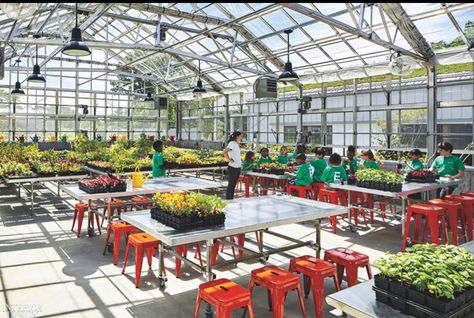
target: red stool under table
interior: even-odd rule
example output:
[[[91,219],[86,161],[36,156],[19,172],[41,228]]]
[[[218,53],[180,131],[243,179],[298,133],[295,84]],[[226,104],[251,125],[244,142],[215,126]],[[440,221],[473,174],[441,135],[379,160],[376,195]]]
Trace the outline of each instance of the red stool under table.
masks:
[[[340,203],[344,203],[344,200],[341,200],[341,195],[342,197],[343,193],[336,190],[324,189],[320,189],[319,194],[319,201],[324,202],[326,202],[337,205],[340,205]],[[329,216],[332,227],[332,229],[333,233],[336,233],[337,229],[337,216]],[[346,204],[347,206],[347,201]]]
[[[302,198],[306,198],[308,197],[311,199],[313,199],[313,187],[311,186],[288,185],[287,190],[288,195],[292,195],[297,194],[295,195]]]
[[[113,264],[116,265],[118,261],[118,257],[120,249],[120,245],[122,234],[128,239],[128,235],[131,233],[137,233],[138,229],[134,226],[130,224],[128,224],[124,221],[119,220],[111,223],[107,230],[104,249],[102,254],[105,255],[109,244],[109,238],[112,231],[114,236],[113,247]]]
[[[107,203],[103,211],[103,215],[101,223],[101,228],[107,215],[107,219],[110,224],[112,217],[116,211],[119,215],[124,212],[127,211],[127,201],[119,199],[113,199],[110,203],[110,208],[109,210]]]
[[[77,203],[74,208],[74,212],[73,221],[71,229],[71,231],[73,231],[77,219],[78,228],[77,231],[77,237],[80,237],[83,219],[85,214],[89,211],[89,207],[87,203]],[[94,213],[99,233],[100,234],[101,234],[101,230],[99,224],[99,218],[98,214]],[[92,216],[89,220],[89,224],[93,230],[94,228],[94,216]],[[97,205],[93,204],[91,206],[91,210],[95,210]]]
[[[351,208],[351,214],[354,220],[354,224],[357,226],[359,222],[358,217],[359,214],[361,214],[365,225],[367,225],[366,214],[366,212],[362,209],[355,208]],[[362,198],[362,193],[354,191],[350,192],[351,205],[356,205],[364,200]]]
[[[414,237],[413,242],[415,243],[420,242],[418,238],[421,227],[421,222],[423,218],[426,220],[425,227],[428,225],[430,229],[431,239],[434,244],[439,244],[439,225],[441,225],[441,229],[445,243],[447,240],[447,229],[445,219],[446,209],[439,206],[437,206],[417,203],[408,206],[404,229],[404,234],[403,234],[401,251],[405,251],[406,244],[409,234],[411,219],[414,218]],[[423,241],[425,237],[423,234]]]
[[[236,187],[235,192],[238,193],[240,183],[244,182],[244,189],[245,189],[244,193],[244,197],[246,198],[250,197],[250,182],[252,179],[252,177],[250,176],[239,175],[238,183]]]
[[[313,189],[313,199],[315,200],[319,200],[319,192],[321,189],[325,189],[325,183],[317,182],[313,182],[311,185]]]
[[[155,238],[149,234],[145,233],[137,233],[129,235],[129,236],[126,248],[122,273],[123,274],[125,273],[125,269],[127,265],[128,256],[129,256],[130,247],[135,247],[135,285],[137,289],[139,286],[140,279],[143,261],[144,256],[144,252],[146,251],[148,264],[150,269],[152,264],[152,258],[155,252],[158,247],[159,241]],[[164,264],[162,264],[163,274],[165,274],[165,269]]]
[[[175,252],[180,255],[184,257],[187,257],[188,248],[187,244],[175,247]],[[175,259],[175,274],[176,278],[179,278],[180,276],[182,261],[177,256]],[[196,249],[195,258],[196,258],[200,261],[200,266],[203,267],[203,263],[201,251],[200,243],[196,243]],[[213,247],[213,250],[215,250],[215,247]],[[217,252],[216,254],[216,259],[217,257]]]
[[[142,209],[146,209],[151,208],[153,204],[152,200],[148,197],[144,196],[136,196],[138,197],[134,197],[131,199],[132,207],[135,207],[136,210]]]
[[[370,266],[369,257],[366,255],[352,250],[347,248],[337,247],[339,248],[330,249],[325,251],[324,260],[331,262],[336,264],[338,283],[341,284],[344,271],[346,269],[346,275],[348,287],[358,284],[358,267],[365,267],[367,272],[368,278],[370,279],[372,278],[372,274]]]
[[[321,318],[323,317],[324,288],[324,279],[332,276],[337,291],[340,291],[340,285],[337,277],[335,265],[329,262],[307,255],[291,259],[290,262],[289,271],[304,274],[304,285],[305,297],[307,298],[311,287],[313,294],[313,301],[314,301],[316,317]]]
[[[463,196],[474,197],[474,192],[472,191],[467,191],[465,192],[461,192],[460,195]]]
[[[453,235],[453,244],[458,246],[458,220],[461,225],[463,238],[466,242],[466,236],[465,223],[462,202],[450,201],[437,198],[438,199],[433,199],[428,201],[428,205],[429,204],[442,207],[446,209],[448,213],[448,222],[449,228]]]
[[[461,203],[463,204],[463,208],[465,219],[465,221],[467,225],[467,234],[469,241],[473,240],[473,235],[474,227],[473,220],[474,214],[473,216],[474,197],[468,196],[454,195],[450,194],[452,195],[447,195],[443,198],[450,201],[462,202]]]
[[[227,279],[223,278],[209,282],[200,284],[195,306],[194,318],[198,317],[201,300],[204,301],[216,308],[216,318],[231,318],[231,312],[242,307],[248,309],[250,318],[254,317],[251,295],[248,290],[233,282]]]
[[[252,292],[255,285],[265,287],[268,293],[268,300],[270,308],[273,312],[273,318],[284,318],[284,306],[286,295],[289,291],[297,289],[301,310],[304,318],[306,318],[306,312],[300,281],[298,275],[295,274],[276,266],[270,265],[252,271],[249,286],[250,294]]]

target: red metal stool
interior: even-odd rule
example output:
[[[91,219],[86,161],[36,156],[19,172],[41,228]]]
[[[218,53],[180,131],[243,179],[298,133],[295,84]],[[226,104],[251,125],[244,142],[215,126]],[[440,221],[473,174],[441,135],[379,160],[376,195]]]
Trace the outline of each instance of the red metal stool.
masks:
[[[146,250],[147,257],[149,268],[151,269],[153,255],[155,254],[156,248],[158,248],[159,241],[155,238],[149,234],[145,233],[137,233],[129,235],[124,259],[124,263],[122,271],[124,275],[131,246],[135,248],[135,285],[137,289],[139,286],[140,279],[143,261],[144,255],[144,251]],[[166,274],[164,264],[162,264],[163,274]]]
[[[118,261],[118,257],[120,249],[121,237],[123,233],[128,240],[128,235],[131,233],[137,233],[138,229],[135,226],[128,224],[124,221],[118,220],[119,221],[112,222],[108,228],[107,231],[103,253],[105,256],[109,243],[109,238],[112,231],[114,236],[113,247],[113,264],[116,265]]]
[[[187,257],[188,248],[187,244],[175,247],[175,252],[184,257]],[[181,265],[182,263],[181,259],[180,259],[176,257],[175,260],[175,274],[176,278],[179,278],[180,276]],[[196,243],[195,248],[196,246],[196,249],[195,258],[199,259],[200,265],[202,268],[203,266],[203,262],[202,258],[201,251],[200,243]],[[217,259],[217,254],[216,257]]]
[[[113,199],[110,203],[110,209],[108,208],[108,204],[106,204],[104,208],[103,213],[101,224],[101,228],[107,215],[107,219],[110,223],[112,218],[116,211],[119,215],[124,212],[127,211],[127,201],[119,199]]]
[[[243,234],[238,234],[237,237],[237,244],[242,247],[244,246],[245,240],[245,233]],[[238,254],[239,258],[242,258],[245,251],[238,249]],[[259,231],[255,231],[257,246],[259,243]],[[221,241],[221,246],[220,250],[222,253],[225,245],[225,241]],[[232,251],[234,258],[236,258],[235,249],[233,245],[232,247]],[[230,236],[230,241],[233,243],[235,243],[235,238],[234,236]]]
[[[359,214],[361,214],[363,218],[364,224],[367,225],[366,214],[364,210],[362,209],[355,208],[351,208],[351,214],[354,220],[354,224],[357,226],[359,222],[358,217]],[[350,192],[351,200],[351,205],[359,204],[362,200],[362,193],[353,191]]]
[[[361,193],[363,199],[361,200],[364,201],[364,205],[369,209],[374,209],[374,196],[373,194]],[[370,219],[370,223],[374,223],[374,212],[375,211],[371,210],[369,212]]]
[[[337,291],[340,291],[340,285],[336,273],[336,267],[332,263],[307,255],[291,259],[290,262],[289,271],[304,274],[304,288],[305,296],[307,299],[311,287],[313,294],[313,299],[315,307],[316,317],[321,318],[323,317],[324,290],[324,279],[332,276]]]
[[[461,192],[460,195],[463,196],[474,197],[474,192],[470,191],[465,191],[467,192]]]
[[[358,267],[365,267],[367,272],[368,278],[371,279],[372,277],[371,269],[369,259],[367,255],[357,252],[347,248],[337,247],[339,248],[330,249],[325,251],[324,260],[329,261],[336,264],[338,282],[341,284],[342,282],[342,278],[345,268],[348,287],[358,284]]]
[[[422,218],[425,218],[426,221],[425,226],[428,225],[430,229],[431,239],[434,244],[438,244],[439,240],[439,232],[438,228],[440,224],[445,243],[447,240],[447,231],[445,219],[445,214],[446,212],[444,208],[437,206],[417,203],[408,206],[404,229],[404,234],[403,234],[401,251],[403,252],[406,246],[406,242],[408,238],[411,220],[413,216],[414,222],[414,236],[413,243],[421,242],[418,239]],[[426,237],[423,235],[423,239]]]
[[[286,295],[289,291],[297,289],[301,309],[304,318],[306,318],[306,313],[302,291],[300,281],[298,275],[292,273],[276,266],[270,265],[252,271],[249,286],[250,294],[253,291],[254,285],[261,286],[267,289],[269,306],[273,313],[274,318],[284,318],[284,306]]]
[[[339,191],[327,189],[320,189],[319,194],[319,201],[323,202],[327,202],[332,204],[339,205],[340,203],[340,197],[341,193]],[[332,227],[333,234],[334,233],[336,233],[337,229],[337,216],[329,216]]]
[[[73,231],[77,219],[78,228],[77,231],[77,237],[81,237],[80,236],[82,225],[84,214],[89,211],[89,208],[87,203],[77,203],[74,208],[73,225],[72,223],[71,231]],[[90,212],[95,214],[95,218],[97,223],[99,234],[101,234],[101,230],[99,224],[99,217],[97,213],[92,212]],[[92,216],[89,220],[89,224],[93,230],[94,228],[94,216]],[[96,205],[95,204],[91,204],[91,210],[95,210],[96,209]]]
[[[240,175],[239,177],[237,187],[236,185],[235,193],[238,193],[239,191],[239,187],[243,181],[245,190],[244,193],[244,197],[246,198],[250,197],[250,181],[253,179],[251,178],[253,177],[249,176]]]
[[[325,183],[318,182],[314,182],[311,184],[313,191],[313,199],[315,200],[319,200],[319,192],[321,189],[325,189]]]
[[[194,314],[194,318],[197,318],[199,313],[200,304],[202,300],[208,303],[216,308],[216,318],[231,318],[231,312],[237,309],[244,307],[249,310],[249,314],[250,318],[254,317],[251,295],[248,290],[233,282],[227,279],[223,278],[217,280],[201,284],[197,296]]]
[[[311,199],[313,199],[313,188],[310,184],[310,186],[308,186],[288,185],[287,190],[288,195],[294,195],[296,192],[296,196],[303,198],[307,198],[308,197]]]
[[[442,207],[446,209],[448,213],[448,222],[449,228],[453,234],[453,244],[458,246],[458,220],[461,225],[462,231],[462,236],[466,242],[466,236],[465,223],[463,209],[461,202],[451,201],[441,199],[437,198],[438,199],[433,199],[428,201],[428,203],[433,205]]]
[[[132,209],[134,206],[136,210],[152,208],[153,202],[149,197],[143,196],[136,196],[138,197],[133,197],[131,200],[132,205]]]
[[[467,234],[469,241],[473,240],[473,232],[474,228],[473,221],[473,216],[474,197],[468,196],[454,195],[450,194],[452,195],[447,195],[443,198],[450,201],[462,202],[461,203],[463,204],[463,208],[465,219],[465,221],[467,225]]]

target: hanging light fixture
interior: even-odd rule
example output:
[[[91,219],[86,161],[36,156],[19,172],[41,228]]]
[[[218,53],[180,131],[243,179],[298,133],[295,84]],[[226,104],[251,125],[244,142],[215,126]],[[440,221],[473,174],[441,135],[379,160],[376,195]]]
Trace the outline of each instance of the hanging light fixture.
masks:
[[[76,3],[76,8],[75,12],[76,18],[76,22],[75,26],[72,30],[70,41],[62,48],[62,53],[69,56],[86,56],[91,54],[91,52],[87,45],[80,42],[83,42],[81,29],[78,26],[78,3]]]
[[[154,101],[154,99],[151,94],[152,93],[148,92],[146,97],[144,99],[145,102],[150,102]]]
[[[289,59],[290,35],[293,31],[294,30],[289,29],[284,31],[287,35],[287,62],[285,63],[284,70],[280,75],[278,79],[278,81],[287,82],[291,82],[295,81],[299,79],[299,76],[293,71],[292,64]]]
[[[36,45],[36,63],[33,68],[33,72],[29,77],[28,75],[27,81],[35,83],[45,83],[46,81],[45,77],[40,74],[40,67],[38,63],[38,45]]]
[[[198,79],[196,87],[193,90],[193,96],[199,98],[203,96],[201,95],[207,92],[205,88],[203,88],[203,86],[202,82],[200,78],[200,61],[199,59],[198,68]]]
[[[17,66],[17,80],[15,84],[15,88],[11,91],[11,95],[13,96],[20,97],[20,96],[25,95],[25,93],[21,88],[21,84],[19,81],[19,65],[21,61],[22,60],[18,60],[20,59],[16,60]]]

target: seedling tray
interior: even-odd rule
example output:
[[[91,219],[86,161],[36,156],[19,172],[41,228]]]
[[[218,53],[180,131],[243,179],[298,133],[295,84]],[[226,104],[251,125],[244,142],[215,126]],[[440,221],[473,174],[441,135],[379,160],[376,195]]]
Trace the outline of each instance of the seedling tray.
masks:
[[[4,176],[4,179],[7,180],[12,180],[27,179],[32,178],[39,177],[38,175],[33,173],[34,174],[28,175],[14,176],[8,175]]]
[[[113,187],[109,186],[99,187],[89,187],[83,183],[79,182],[79,189],[89,194],[103,193],[112,192],[125,192],[126,190],[126,183]]]
[[[171,227],[177,230],[185,231],[214,226],[224,225],[225,221],[225,214],[223,213],[214,215],[210,215],[206,217],[202,218],[197,217],[196,215],[192,215],[179,217],[169,213],[161,210],[160,208],[155,207],[151,209],[151,217],[159,222],[163,224]]]
[[[425,318],[431,317],[438,318],[455,318],[468,317],[474,313],[474,299],[466,300],[466,296],[472,292],[472,289],[456,297],[453,301],[445,302],[423,293],[417,291],[399,284],[399,287],[394,289],[396,283],[391,281],[384,280],[379,277],[375,277],[375,286],[372,287],[376,294],[376,300],[388,305],[400,311],[405,314],[409,314],[416,317]]]
[[[407,177],[404,179],[408,182],[425,183],[434,183],[438,179],[437,177],[423,178],[415,178]]]

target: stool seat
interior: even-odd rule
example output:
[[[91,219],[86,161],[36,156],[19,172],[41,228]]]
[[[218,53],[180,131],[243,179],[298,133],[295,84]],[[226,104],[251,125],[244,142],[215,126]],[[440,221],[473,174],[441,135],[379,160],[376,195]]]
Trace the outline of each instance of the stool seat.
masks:
[[[306,198],[308,195],[310,199],[314,199],[313,186],[311,185],[307,186],[293,185],[288,185],[287,190],[288,195],[293,195],[294,192],[296,192],[297,196],[302,198]]]
[[[103,255],[105,255],[108,247],[109,243],[110,234],[113,233],[114,237],[113,244],[113,264],[116,265],[118,261],[118,256],[119,256],[121,237],[123,233],[127,239],[130,232],[136,233],[138,230],[136,227],[121,220],[111,222],[109,227],[108,227],[104,246]]]
[[[330,249],[325,252],[332,256],[330,256],[332,261],[337,262],[344,262],[346,263],[358,265],[358,264],[365,263],[369,261],[369,257],[366,255],[347,248],[337,247],[339,248]]]
[[[426,204],[425,204],[416,203],[409,206],[414,210],[421,212],[425,211],[426,212],[431,212],[444,213],[444,209],[442,207],[438,207]]]
[[[474,197],[474,192],[472,191],[468,191],[466,192],[461,192],[460,195],[463,196]]]
[[[252,271],[252,275],[255,276],[255,280],[257,284],[264,281],[266,285],[274,286],[276,287],[294,283],[299,280],[298,276],[292,273],[273,265],[269,265],[262,268],[258,269]]]
[[[461,202],[445,200],[437,198],[428,201],[429,204],[445,208],[448,213],[448,217],[449,227],[452,233],[452,240],[454,245],[458,245],[458,220],[460,221],[462,229],[464,240],[466,240],[465,229],[465,223],[463,211],[463,206]]]
[[[290,267],[294,268],[298,272],[312,272],[317,273],[323,275],[326,273],[331,273],[335,271],[334,264],[331,263],[318,258],[306,255],[291,260]]]
[[[92,212],[97,211],[97,205],[91,202],[90,209],[88,204],[83,202],[75,203],[74,210],[73,223],[71,229],[73,232],[76,221],[78,222],[77,237],[80,237],[83,219],[86,212]],[[90,215],[92,216],[87,220],[89,221],[89,225],[93,230],[94,228],[94,215]],[[101,230],[99,224],[99,217],[97,213],[94,213],[99,233],[100,234],[101,234]]]
[[[111,223],[110,227],[114,230],[121,230],[125,231],[129,229],[136,229],[136,227],[121,220],[117,220],[117,221]]]
[[[339,284],[341,283],[344,270],[346,271],[347,281],[349,287],[350,287],[358,283],[358,267],[365,267],[367,272],[368,278],[371,279],[372,275],[369,258],[367,255],[363,254],[347,248],[338,247],[332,249],[326,250],[324,256],[324,260],[332,262],[336,264],[337,273]]]
[[[158,244],[159,240],[147,233],[135,233],[137,234],[130,235],[129,238],[130,244],[140,244],[146,246],[150,245],[154,245]]]

